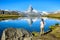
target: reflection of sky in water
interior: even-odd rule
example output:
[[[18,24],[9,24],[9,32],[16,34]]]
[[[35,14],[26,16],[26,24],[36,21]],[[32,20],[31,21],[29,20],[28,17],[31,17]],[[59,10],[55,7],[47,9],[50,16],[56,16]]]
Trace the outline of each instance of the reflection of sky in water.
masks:
[[[9,19],[11,20],[6,20],[0,21],[0,31],[1,33],[3,29],[4,30],[6,28],[23,28],[27,30],[33,32],[31,31],[35,31],[39,32],[40,30],[40,21],[42,20],[38,19],[35,20],[34,18],[33,21],[34,21],[30,27],[29,22],[30,22],[29,19],[22,19],[18,20],[20,19],[13,20]],[[45,21],[45,26],[44,31],[47,32],[45,31],[49,30],[49,26],[54,25],[56,23],[60,23],[60,20],[50,19],[44,19]]]

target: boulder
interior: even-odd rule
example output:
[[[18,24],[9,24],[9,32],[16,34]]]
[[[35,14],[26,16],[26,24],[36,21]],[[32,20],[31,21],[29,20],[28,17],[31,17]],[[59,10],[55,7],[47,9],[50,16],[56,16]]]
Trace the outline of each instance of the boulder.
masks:
[[[32,40],[32,37],[25,37],[24,40]]]
[[[6,28],[3,32],[1,40],[25,40],[25,38],[30,37],[31,34],[26,30],[22,29],[9,28],[7,30]],[[27,38],[27,40],[28,40],[28,39]]]

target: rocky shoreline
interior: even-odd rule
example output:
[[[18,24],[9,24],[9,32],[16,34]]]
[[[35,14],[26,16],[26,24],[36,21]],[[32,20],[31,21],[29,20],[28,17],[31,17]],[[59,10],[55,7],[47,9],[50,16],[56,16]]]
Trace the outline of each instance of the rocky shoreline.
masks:
[[[4,30],[2,35],[1,40],[60,40],[60,33],[59,29],[60,31],[60,26],[58,26],[53,30],[51,30],[45,33],[41,36],[39,32],[36,32],[32,33],[27,31],[27,30],[23,29],[19,28],[21,29],[9,28]]]

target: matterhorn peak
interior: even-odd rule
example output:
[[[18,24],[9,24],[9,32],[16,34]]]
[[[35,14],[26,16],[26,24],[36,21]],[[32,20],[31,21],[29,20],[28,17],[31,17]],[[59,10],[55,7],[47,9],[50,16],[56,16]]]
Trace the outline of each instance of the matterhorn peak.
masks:
[[[31,13],[33,9],[31,4],[28,9]]]
[[[32,12],[37,13],[39,12],[35,9],[34,10],[31,4],[26,12],[25,10],[25,13],[34,13]]]

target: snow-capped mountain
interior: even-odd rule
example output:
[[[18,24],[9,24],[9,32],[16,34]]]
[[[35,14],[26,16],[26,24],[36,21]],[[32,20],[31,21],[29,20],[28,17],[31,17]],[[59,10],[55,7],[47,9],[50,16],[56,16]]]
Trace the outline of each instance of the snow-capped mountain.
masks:
[[[24,11],[26,13],[37,13],[39,12],[31,7],[33,6],[29,6],[28,10]]]
[[[24,15],[25,14],[28,16],[40,16],[41,15],[40,12],[39,12],[36,10],[31,7],[33,6],[29,6],[28,10],[24,11]]]
[[[55,15],[57,13],[60,13],[60,10],[56,11],[54,11]]]
[[[43,11],[42,10],[41,15],[48,15],[49,13],[45,11]]]
[[[24,11],[24,13],[31,15],[38,15],[36,16],[41,15],[48,15],[50,13],[43,11],[37,11],[37,10],[32,8],[32,6],[29,6],[28,10]]]

